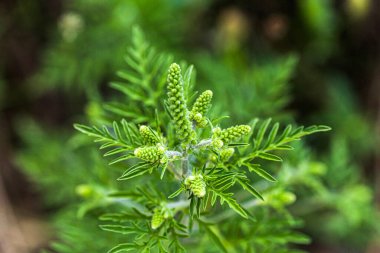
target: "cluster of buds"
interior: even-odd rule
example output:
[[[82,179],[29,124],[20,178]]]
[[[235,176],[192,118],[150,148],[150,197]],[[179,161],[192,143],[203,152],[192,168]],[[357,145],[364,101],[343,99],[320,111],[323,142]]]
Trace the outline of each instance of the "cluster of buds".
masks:
[[[136,157],[149,162],[154,163],[158,162],[162,163],[166,163],[168,159],[165,153],[166,149],[162,144],[159,143],[154,146],[141,147],[136,149],[135,148],[134,154]]]
[[[206,194],[206,184],[204,180],[202,175],[198,174],[197,175],[193,175],[189,176],[184,180],[184,184],[188,190],[190,190],[193,194],[199,198],[201,198],[205,196]]]
[[[212,139],[213,137],[213,143],[214,143],[221,148],[222,146],[227,144],[233,141],[235,141],[241,138],[245,135],[248,135],[251,130],[251,127],[247,125],[238,125],[225,129],[221,130],[219,127],[213,129],[213,134]]]
[[[227,161],[231,158],[235,151],[234,148],[225,148],[220,151],[220,159],[222,162],[226,162]]]
[[[219,161],[223,162],[227,162],[233,155],[235,153],[235,149],[230,147],[231,148],[223,148],[219,150],[219,159],[218,156],[214,154],[210,154],[209,157],[209,158],[211,162],[216,164]]]
[[[212,132],[212,136],[210,144],[211,147],[219,152],[220,161],[225,162],[229,160],[235,152],[234,148],[228,148],[227,144],[233,141],[235,141],[241,138],[245,135],[248,135],[251,130],[251,127],[247,125],[238,125],[223,130],[219,127],[213,128]],[[211,160],[215,162],[217,161],[217,156],[211,155]]]
[[[143,125],[141,125],[139,129],[140,134],[145,145],[155,145],[160,142],[160,140],[158,136],[150,127]]]
[[[154,208],[153,213],[151,220],[151,227],[152,229],[156,229],[160,227],[164,222],[167,219],[173,216],[172,211],[167,207],[165,203],[161,203],[161,205]]]
[[[211,90],[206,90],[198,97],[193,106],[191,111],[190,112],[190,119],[194,122],[196,126],[202,128],[206,126],[207,124],[207,120],[205,116],[205,115],[210,107],[213,94]]]
[[[168,102],[169,110],[173,118],[174,123],[177,137],[181,140],[186,144],[191,142],[194,138],[195,134],[189,116],[189,112],[187,108],[184,93],[183,82],[182,78],[181,69],[179,65],[173,62],[169,68],[167,80],[168,84],[167,86],[168,92]]]

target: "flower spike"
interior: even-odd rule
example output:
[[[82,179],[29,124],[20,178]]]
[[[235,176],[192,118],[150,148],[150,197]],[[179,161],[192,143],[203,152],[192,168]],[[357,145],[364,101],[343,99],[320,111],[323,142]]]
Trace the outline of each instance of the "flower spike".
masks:
[[[139,129],[140,134],[143,140],[144,144],[149,145],[155,145],[160,142],[157,135],[147,126],[143,125],[141,125]]]
[[[160,161],[165,161],[166,156],[165,153],[166,149],[160,144],[155,145],[157,146],[142,147],[135,149],[134,154],[137,157],[143,160],[153,163]]]
[[[206,90],[197,98],[190,113],[190,119],[193,120],[198,127],[205,127],[207,124],[207,120],[205,117],[205,115],[210,107],[213,94],[211,90]]]
[[[221,139],[220,140],[224,143],[222,144],[227,144],[231,142],[232,141],[237,140],[244,136],[244,135],[248,135],[251,130],[251,127],[247,125],[238,125],[222,130],[216,129],[218,130],[213,132],[214,135],[213,138]]]
[[[185,143],[189,143],[193,140],[195,135],[191,122],[189,118],[189,112],[186,106],[186,102],[184,94],[183,82],[181,72],[180,66],[174,62],[169,68],[167,80],[168,83],[167,88],[169,110],[173,117],[176,133],[177,137]]]
[[[184,181],[185,186],[196,196],[199,198],[201,198],[205,196],[206,194],[206,184],[204,180],[202,175],[198,174],[197,175],[193,176],[195,175],[188,176]]]

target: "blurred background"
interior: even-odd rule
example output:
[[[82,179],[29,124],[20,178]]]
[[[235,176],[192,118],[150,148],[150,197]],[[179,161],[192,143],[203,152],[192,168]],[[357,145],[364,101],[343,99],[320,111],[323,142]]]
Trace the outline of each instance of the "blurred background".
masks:
[[[293,211],[305,221],[303,231],[314,239],[312,243],[302,249],[312,252],[380,252],[379,240],[380,169],[379,139],[380,131],[380,2],[375,0],[266,0],[242,0],[238,1],[216,0],[80,0],[73,1],[54,0],[1,0],[0,5],[0,252],[8,253],[25,252],[38,252],[49,244],[55,236],[56,215],[70,200],[70,194],[64,192],[60,195],[54,190],[54,185],[63,189],[70,184],[69,178],[79,166],[63,141],[73,134],[72,124],[84,114],[94,118],[102,113],[102,98],[110,97],[109,82],[117,79],[116,72],[125,66],[123,58],[131,41],[132,27],[138,25],[148,39],[159,51],[171,53],[177,59],[184,59],[196,67],[199,86],[212,88],[215,92],[217,111],[229,111],[232,121],[244,122],[254,117],[272,117],[278,120],[303,124],[324,124],[332,127],[333,131],[320,138],[313,138],[310,144],[326,168],[326,172],[318,181],[323,187],[310,209],[296,205]],[[70,170],[63,173],[63,166],[70,166]]]

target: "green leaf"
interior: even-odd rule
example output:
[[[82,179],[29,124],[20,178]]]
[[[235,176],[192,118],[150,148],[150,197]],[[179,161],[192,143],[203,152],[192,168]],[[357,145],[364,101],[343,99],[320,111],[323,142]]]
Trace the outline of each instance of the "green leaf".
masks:
[[[109,164],[109,165],[113,165],[113,164],[128,160],[129,159],[134,158],[136,157],[132,154],[126,154],[128,155],[124,155],[112,160]]]
[[[269,181],[274,182],[276,181],[276,179],[264,170],[257,166],[253,165],[249,165],[245,164],[251,172],[252,171],[256,173],[256,174]]]
[[[107,252],[108,253],[113,253],[128,252],[134,250],[136,250],[136,245],[133,243],[123,243],[121,244],[120,244],[114,247]]]
[[[231,143],[227,145],[229,146],[227,147],[243,147],[251,145],[248,143]]]
[[[210,225],[199,220],[198,221],[202,228],[203,227],[208,235],[211,239],[223,252],[228,253],[236,252],[236,251],[229,242],[225,239],[216,225]]]
[[[122,234],[124,235],[136,233],[138,232],[134,226],[130,226],[114,225],[100,225],[99,227],[103,230],[116,233]]]
[[[282,162],[283,161],[282,158],[281,158],[278,156],[268,153],[260,153],[256,156],[261,158],[262,158],[262,159],[274,161],[278,162]]]
[[[230,208],[240,215],[245,218],[248,218],[248,214],[240,204],[238,204],[236,200],[232,198],[233,193],[227,193],[219,191],[213,188],[211,190],[213,193],[216,200],[216,196],[220,198],[220,203],[222,206],[224,202],[226,202]]]
[[[263,139],[269,125],[271,121],[271,118],[270,118],[263,122],[259,129],[258,132],[257,136],[255,140],[255,148],[258,148],[262,142]]]
[[[323,132],[331,130],[331,128],[323,125],[317,126],[311,126],[306,128],[302,127],[299,127],[293,130],[291,125],[286,126],[286,127],[278,137],[279,128],[280,128],[278,123],[275,123],[268,134],[266,134],[270,124],[271,120],[270,118],[261,124],[255,136],[254,131],[254,127],[258,121],[254,121],[252,128],[252,134],[249,140],[254,142],[253,150],[246,149],[246,152],[252,152],[249,154],[247,154],[248,159],[244,158],[243,160],[252,160],[258,157],[268,160],[280,162],[283,160],[278,156],[274,155],[268,152],[278,150],[293,150],[292,146],[288,145],[288,143],[299,140],[303,137],[311,134],[319,132]]]
[[[185,188],[181,186],[180,188],[170,195],[169,196],[168,198],[173,198],[177,196],[183,192],[184,190],[185,192]]]
[[[117,179],[118,180],[127,180],[135,177],[140,176],[146,173],[151,169],[152,165],[153,164],[145,162],[141,162],[139,163],[134,165],[124,172],[122,176]]]
[[[244,189],[248,191],[250,193],[257,198],[262,199],[260,200],[264,200],[264,199],[260,193],[249,184],[250,183],[242,179],[240,179],[238,177],[237,181],[243,188]]]

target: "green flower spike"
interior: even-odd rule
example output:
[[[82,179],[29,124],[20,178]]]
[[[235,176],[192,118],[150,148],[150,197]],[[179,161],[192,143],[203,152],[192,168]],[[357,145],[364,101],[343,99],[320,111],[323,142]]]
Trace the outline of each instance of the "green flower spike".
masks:
[[[161,205],[154,208],[152,217],[151,222],[151,227],[152,229],[156,229],[160,227],[164,222],[167,219],[173,217],[173,213],[171,209],[167,207],[166,203],[164,202],[163,202],[160,204]]]
[[[196,196],[199,198],[201,198],[205,196],[206,192],[206,184],[204,180],[203,181],[203,176],[199,174],[198,174],[194,176],[192,175],[187,177],[184,181],[185,186]]]
[[[156,207],[153,211],[153,215],[151,221],[151,227],[152,229],[156,229],[160,227],[163,223],[165,220],[165,219],[162,208],[160,207]]]
[[[154,163],[160,161],[165,161],[165,151],[166,151],[165,147],[160,144],[155,145],[157,146],[142,147],[135,149],[134,154],[136,157],[149,162]]]
[[[155,133],[148,127],[144,125],[141,125],[139,129],[141,137],[142,137],[144,144],[149,145],[155,145],[160,142],[160,141]]]
[[[198,127],[205,127],[207,124],[207,120],[205,116],[205,115],[210,107],[213,94],[211,90],[206,90],[197,98],[190,113],[190,120],[194,121]]]
[[[237,125],[239,126],[235,126],[219,131],[214,131],[214,135],[213,138],[217,138],[219,139],[224,143],[222,144],[227,144],[234,140],[238,140],[239,139],[243,136],[248,134],[251,130],[251,127],[247,125]]]
[[[222,149],[220,152],[220,157],[221,161],[225,162],[229,160],[231,158],[235,151],[234,148],[225,148],[227,149]]]
[[[191,122],[189,118],[189,112],[186,106],[186,101],[184,95],[183,83],[180,66],[174,62],[169,68],[167,80],[168,84],[167,89],[169,110],[173,118],[176,132],[178,138],[184,141],[185,145],[190,142],[194,139],[194,133]]]

